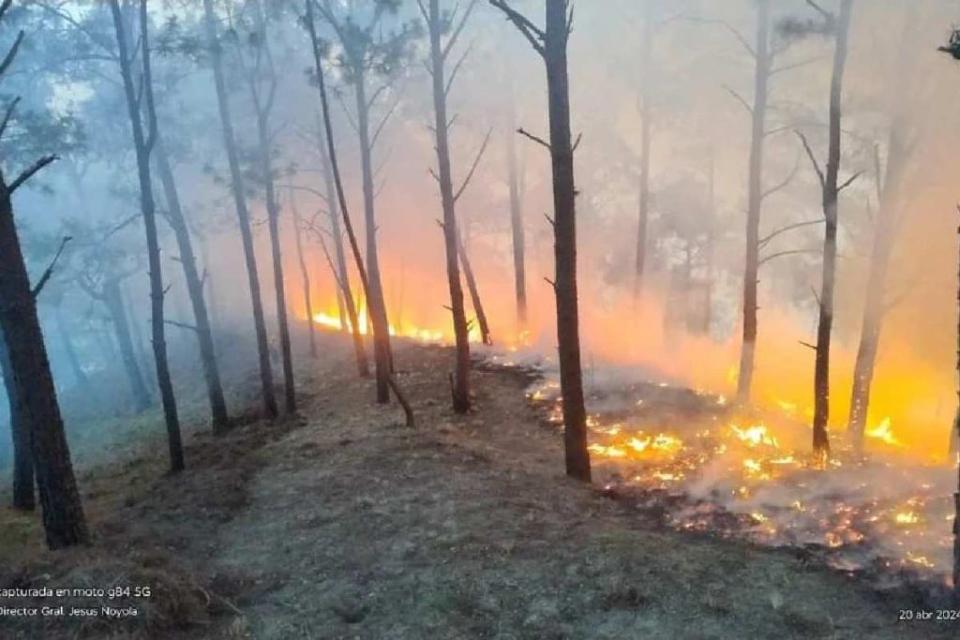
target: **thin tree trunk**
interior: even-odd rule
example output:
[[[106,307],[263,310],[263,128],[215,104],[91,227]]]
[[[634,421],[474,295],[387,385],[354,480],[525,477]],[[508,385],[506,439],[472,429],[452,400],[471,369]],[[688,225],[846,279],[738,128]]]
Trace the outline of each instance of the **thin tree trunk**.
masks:
[[[742,340],[740,357],[737,395],[739,402],[747,402],[750,398],[754,369],[758,322],[759,232],[762,207],[763,159],[769,77],[771,72],[772,60],[769,44],[770,9],[769,0],[757,0],[757,29],[755,51],[754,103],[752,109],[751,142],[749,161],[748,194],[743,300]]]
[[[340,173],[334,141],[321,57],[319,40],[316,33],[313,15],[313,1],[305,0],[306,8],[306,20],[311,42],[320,99],[330,167],[337,193],[337,199],[350,245],[361,283],[363,293],[369,302],[370,296],[370,285],[354,229],[350,218]],[[415,420],[413,412],[393,377],[392,372],[387,370],[387,383],[394,391],[405,411],[408,426],[414,426]]]
[[[340,221],[341,214],[335,185],[326,148],[326,134],[321,124],[318,134],[321,148],[320,153],[323,176],[334,245],[335,274],[341,285],[338,289],[338,296],[343,302],[349,322],[353,341],[355,357],[360,377],[369,377],[370,371],[362,333],[360,329],[357,307],[353,294],[343,245]]]
[[[635,268],[634,299],[639,300],[643,292],[644,274],[647,257],[650,194],[649,188],[652,111],[650,104],[650,86],[652,55],[652,42],[654,29],[653,20],[653,0],[644,0],[644,22],[641,46],[641,79],[642,85],[639,99],[641,123],[641,145],[638,208],[638,226]]]
[[[66,325],[61,306],[57,305],[55,312],[55,317],[58,331],[61,337],[61,341],[77,385],[82,388],[87,389],[91,388],[89,378],[84,371],[81,365],[72,336]]]
[[[287,314],[282,252],[280,243],[279,206],[276,196],[270,152],[268,125],[265,112],[257,117],[261,168],[265,185],[265,192],[272,257],[274,284],[284,379],[284,392],[285,410],[289,413],[296,412],[296,396],[291,344]]]
[[[462,259],[465,270],[467,265],[460,238],[455,209],[455,199],[449,148],[448,117],[447,113],[445,61],[446,56],[441,41],[445,27],[438,0],[430,0],[428,22],[430,45],[430,69],[432,78],[436,147],[438,162],[438,177],[443,215],[442,227],[446,254],[446,268],[455,340],[455,370],[452,380],[452,400],[454,411],[458,413],[466,413],[471,406],[469,377],[470,367],[470,350],[468,329],[460,275],[458,253]]]
[[[522,337],[527,330],[528,322],[525,258],[525,228],[523,217],[522,197],[514,132],[517,128],[515,109],[515,99],[511,88],[511,126],[507,138],[508,184],[509,190],[510,216],[513,257],[515,292],[518,336]]]
[[[310,277],[304,253],[302,239],[301,220],[297,208],[295,198],[291,188],[289,197],[294,226],[294,234],[298,260],[301,276],[303,294],[307,318],[310,354],[313,359],[318,357],[315,337],[314,314],[312,302]]]
[[[105,282],[102,294],[102,299],[114,328],[114,332],[121,359],[129,382],[135,413],[141,413],[152,406],[152,399],[139,365],[130,329],[129,320],[124,308],[120,286],[116,280],[112,279]]]
[[[273,387],[272,371],[253,238],[244,188],[244,180],[240,166],[224,77],[221,48],[218,39],[212,0],[204,0],[205,28],[217,96],[218,108],[231,177],[231,190],[234,199],[243,248],[251,299],[258,354],[262,399],[265,413],[270,419],[278,416],[278,408]]]
[[[586,417],[581,366],[577,280],[576,205],[573,153],[570,128],[570,112],[567,49],[570,26],[567,21],[568,0],[546,0],[546,23],[544,53],[547,75],[553,184],[556,276],[555,281],[559,359],[565,431],[566,474],[586,482],[591,480],[590,460],[587,445]]]
[[[8,348],[15,393],[22,406],[30,437],[30,444],[47,545],[53,550],[87,542],[89,536],[73,471],[62,418],[34,300],[14,220],[10,193],[4,177],[0,172],[0,302],[0,328]]]
[[[555,244],[555,283],[560,380],[564,426],[566,474],[587,483],[592,479],[588,446],[580,348],[577,282],[576,206],[573,148],[570,127],[570,110],[567,47],[572,25],[568,18],[569,0],[545,0],[546,26],[542,31],[502,0],[490,0],[491,4],[503,11],[544,59],[547,77],[550,132],[550,148],[555,215],[553,221]]]
[[[377,246],[377,232],[375,210],[374,178],[372,164],[372,148],[369,132],[369,105],[366,95],[365,76],[362,72],[354,79],[357,114],[357,125],[360,143],[362,179],[366,241],[367,272],[369,288],[366,292],[368,312],[373,331],[374,352],[377,386],[377,402],[382,403],[389,402],[389,388],[388,379],[392,371],[392,356],[391,352],[388,320],[382,286]]]
[[[126,324],[129,329],[131,342],[136,361],[145,383],[149,387],[156,386],[155,372],[151,375],[150,359],[147,354],[140,320],[129,302],[129,296],[123,284],[118,282],[118,297]]]
[[[173,172],[164,145],[158,140],[155,159],[167,206],[167,219],[174,232],[178,246],[180,259],[194,316],[195,328],[211,413],[212,429],[215,434],[221,434],[229,428],[229,421],[206,303],[203,292],[203,280],[198,271],[189,230],[183,213]]]
[[[953,556],[954,563],[953,568],[953,584],[955,601],[960,602],[960,464],[956,453],[952,452],[949,460],[958,469],[958,490],[954,493],[955,513],[953,528],[954,539]],[[960,442],[960,385],[957,389],[958,405],[954,420],[953,429],[955,436],[954,442]],[[957,370],[960,375],[960,320],[958,320],[957,335]],[[958,261],[958,289],[957,294],[958,308],[960,308],[960,261]],[[958,227],[958,235],[960,235],[960,227]],[[960,211],[960,205],[957,210]]]
[[[30,441],[29,424],[24,413],[24,408],[19,399],[7,345],[2,333],[0,333],[0,363],[5,391],[8,398],[13,459],[12,505],[14,509],[29,511],[35,509],[34,477],[33,458],[30,449]]]
[[[854,370],[848,429],[856,451],[862,451],[864,432],[869,411],[870,393],[883,323],[886,312],[886,282],[896,233],[895,229],[898,211],[897,193],[905,159],[905,152],[898,127],[902,124],[896,119],[890,135],[887,164],[882,189],[878,189],[878,209],[874,227],[874,234],[859,345]]]
[[[488,345],[492,345],[493,343],[487,317],[483,307],[476,278],[470,262],[467,249],[464,245],[462,237],[458,237],[458,249],[473,308],[475,312],[483,344]]]
[[[841,110],[842,88],[848,45],[848,36],[853,0],[842,0],[841,4],[831,82],[829,117],[829,148],[823,188],[823,207],[825,222],[822,283],[819,303],[820,307],[817,334],[814,391],[813,448],[817,455],[827,457],[830,450],[827,428],[829,417],[829,363],[832,332],[837,251],[838,205],[838,182],[841,146]]]
[[[157,379],[167,430],[171,470],[176,472],[184,469],[184,462],[179,420],[167,355],[164,319],[164,290],[150,166],[150,156],[156,137],[156,119],[153,105],[152,80],[150,70],[146,0],[140,1],[140,58],[142,66],[142,77],[148,122],[148,131],[144,133],[140,110],[140,104],[131,66],[131,59],[126,40],[127,35],[118,0],[112,0],[111,5],[118,46],[118,53],[137,162],[142,216],[146,234],[150,287],[152,340]]]

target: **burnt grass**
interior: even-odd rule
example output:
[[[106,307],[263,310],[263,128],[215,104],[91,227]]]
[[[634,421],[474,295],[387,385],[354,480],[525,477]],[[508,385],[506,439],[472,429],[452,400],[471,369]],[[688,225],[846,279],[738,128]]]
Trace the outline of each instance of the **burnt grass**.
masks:
[[[152,585],[153,595],[136,603],[141,615],[127,621],[0,618],[1,638],[558,638],[909,638],[954,637],[956,623],[897,623],[897,613],[907,603],[791,550],[767,549],[697,533],[674,532],[643,516],[629,500],[614,499],[600,486],[585,486],[563,476],[561,443],[556,428],[543,425],[541,410],[527,403],[523,392],[535,372],[481,366],[473,373],[476,409],[463,417],[451,413],[447,375],[452,359],[447,349],[397,344],[397,379],[413,402],[419,427],[407,430],[397,405],[374,405],[372,381],[355,379],[347,343],[336,336],[323,336],[320,359],[299,361],[300,414],[270,423],[256,417],[255,394],[247,394],[246,411],[229,434],[215,438],[198,428],[188,440],[186,473],[167,475],[163,440],[131,457],[94,467],[79,478],[95,539],[88,548],[55,553],[43,550],[34,516],[0,512],[0,587]]]

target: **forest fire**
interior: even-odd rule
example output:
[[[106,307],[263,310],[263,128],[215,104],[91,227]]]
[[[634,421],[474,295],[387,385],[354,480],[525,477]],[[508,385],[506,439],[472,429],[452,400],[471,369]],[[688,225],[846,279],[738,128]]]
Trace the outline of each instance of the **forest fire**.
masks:
[[[588,425],[593,462],[605,479],[605,490],[635,503],[641,512],[654,515],[660,524],[677,529],[745,539],[762,545],[795,547],[822,554],[826,563],[846,571],[870,571],[892,575],[905,571],[936,584],[949,583],[952,539],[950,529],[953,515],[949,489],[953,477],[949,467],[915,460],[905,454],[888,418],[867,429],[866,435],[885,449],[870,458],[857,457],[840,432],[832,434],[833,454],[824,466],[809,452],[809,423],[794,416],[795,410],[744,419],[717,397],[654,384],[611,390],[594,390],[588,400],[601,409],[590,413]],[[546,422],[560,426],[562,406],[555,380],[546,379],[528,391],[529,402],[546,410]],[[680,406],[688,414],[686,421],[667,420]]]

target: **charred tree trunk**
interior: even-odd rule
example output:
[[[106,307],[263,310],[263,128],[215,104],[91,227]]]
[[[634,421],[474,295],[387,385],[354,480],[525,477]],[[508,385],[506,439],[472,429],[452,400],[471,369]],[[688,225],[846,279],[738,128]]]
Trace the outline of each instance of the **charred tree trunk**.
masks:
[[[544,56],[547,72],[551,154],[553,182],[556,277],[555,282],[561,387],[565,430],[566,474],[586,482],[591,480],[590,458],[587,448],[586,414],[582,380],[577,282],[576,207],[573,153],[570,126],[570,110],[567,62],[567,47],[570,30],[567,15],[568,0],[546,0],[546,26],[544,42]]]
[[[227,153],[231,179],[231,190],[234,199],[243,248],[251,299],[258,354],[262,398],[265,414],[272,419],[279,414],[273,387],[273,380],[254,244],[244,186],[244,181],[237,151],[223,69],[222,54],[218,38],[212,0],[204,0],[204,18],[206,37],[214,78],[225,149]]]
[[[446,256],[446,268],[455,340],[455,370],[452,380],[452,400],[454,411],[458,413],[466,413],[471,406],[469,377],[470,371],[470,351],[468,329],[459,267],[461,259],[467,272],[467,262],[460,238],[455,209],[455,198],[450,157],[447,105],[446,97],[448,90],[445,71],[445,62],[450,50],[442,45],[442,37],[445,25],[444,17],[441,13],[438,0],[429,0],[429,15],[424,15],[428,25],[430,44],[430,70],[432,81],[438,173],[437,177],[440,189],[443,218],[442,226]]]
[[[328,142],[322,124],[319,131],[321,165],[323,176],[333,239],[336,277],[341,285],[338,289],[338,299],[342,299],[349,323],[353,341],[355,357],[360,377],[369,377],[370,373],[368,359],[362,334],[360,328],[357,307],[353,294],[343,245],[340,221],[341,214],[335,186],[326,147]]]
[[[838,200],[840,188],[838,184],[841,148],[841,105],[843,80],[848,48],[848,36],[853,0],[841,0],[831,83],[829,113],[829,142],[827,162],[823,180],[823,207],[825,222],[822,283],[819,304],[819,315],[817,333],[814,390],[813,449],[818,456],[825,457],[829,455],[830,449],[827,428],[829,417],[829,368],[834,306],[834,296],[837,252]]]
[[[338,203],[353,256],[365,296],[370,300],[370,286],[366,270],[350,217],[340,173],[334,141],[322,63],[320,45],[315,26],[312,0],[305,0],[306,10],[306,22],[310,37],[320,100],[330,168],[334,181]],[[386,378],[388,388],[392,388],[403,408],[406,416],[407,426],[411,427],[415,426],[415,417],[411,407],[403,395],[397,382],[393,379],[392,372],[388,370]]]
[[[361,73],[354,79],[357,114],[357,125],[360,145],[365,228],[366,232],[367,270],[369,288],[365,290],[368,311],[373,332],[374,353],[377,387],[377,400],[380,404],[389,402],[389,378],[392,372],[392,356],[390,344],[389,327],[381,279],[377,246],[377,231],[375,211],[374,177],[372,163],[372,146],[369,130],[369,103],[366,95],[365,76]]]
[[[639,300],[643,293],[644,273],[647,257],[649,213],[650,197],[649,188],[651,133],[650,81],[652,56],[652,42],[654,29],[653,20],[653,0],[644,0],[644,22],[641,49],[641,79],[642,85],[639,100],[641,123],[641,145],[638,208],[638,222],[634,290],[634,299]]]
[[[528,328],[528,317],[526,283],[525,252],[525,227],[523,217],[521,178],[518,165],[515,138],[512,132],[517,128],[515,109],[515,99],[511,93],[511,128],[507,140],[508,183],[509,193],[511,233],[512,241],[516,308],[518,336],[522,338]]]
[[[141,413],[152,406],[152,400],[139,365],[130,329],[129,320],[124,307],[120,285],[116,280],[109,280],[104,283],[102,294],[102,299],[114,328],[117,344],[124,367],[130,386],[133,408],[136,413]]]
[[[146,5],[146,0],[141,0],[139,14],[141,32],[139,37],[143,94],[138,96],[131,66],[130,52],[127,46],[127,34],[118,0],[112,0],[111,5],[118,47],[118,54],[137,161],[141,208],[146,235],[149,271],[151,308],[151,334],[157,378],[166,425],[172,471],[181,471],[184,467],[184,462],[179,420],[167,355],[164,319],[164,290],[151,175],[150,157],[157,135],[156,117],[153,102],[152,83],[148,37],[149,32]],[[141,118],[141,99],[146,101],[145,108],[148,122],[146,133]]]
[[[531,21],[514,10],[503,0],[490,0],[491,4],[503,11],[544,59],[547,77],[550,130],[550,147],[555,214],[553,222],[555,241],[555,283],[561,392],[563,407],[566,474],[587,483],[591,480],[581,362],[577,284],[576,195],[574,172],[574,156],[570,126],[570,108],[567,52],[572,16],[568,18],[569,0],[546,0],[546,25],[544,31],[537,28]]]
[[[886,283],[896,232],[895,228],[898,216],[897,192],[905,158],[905,152],[898,127],[899,120],[895,120],[890,139],[885,177],[882,182],[882,188],[878,188],[878,209],[875,226],[859,345],[855,363],[848,428],[853,445],[858,452],[863,450],[863,438],[869,411],[870,393],[883,323],[886,312]]]
[[[291,188],[290,197],[290,203],[293,220],[294,233],[299,267],[300,268],[303,294],[307,318],[310,356],[316,359],[318,355],[316,345],[313,307],[312,302],[310,277],[303,248],[301,222],[297,208],[295,198]]]
[[[487,317],[483,307],[476,278],[470,262],[466,246],[464,244],[462,237],[458,236],[458,249],[473,308],[476,315],[478,326],[483,344],[488,345],[492,345],[493,343]]]
[[[203,293],[204,279],[199,274],[189,230],[182,209],[172,168],[162,141],[157,141],[155,159],[168,210],[166,218],[174,232],[178,246],[180,259],[195,321],[195,327],[211,413],[212,429],[215,434],[223,433],[229,428],[229,421],[207,308]]]
[[[743,293],[742,341],[739,368],[737,395],[739,402],[749,402],[754,371],[758,321],[759,234],[763,195],[762,191],[764,143],[769,79],[772,67],[772,58],[769,45],[770,11],[769,0],[759,0],[757,4],[757,29],[755,49],[754,101],[752,109],[751,142],[749,161],[748,194],[748,203],[746,225],[746,246]]]
[[[35,509],[34,477],[33,458],[30,449],[30,439],[29,426],[16,386],[8,349],[4,337],[0,333],[0,363],[5,391],[8,398],[13,459],[12,505],[14,509],[29,511]]]
[[[88,540],[88,531],[73,471],[62,418],[34,300],[13,216],[10,187],[0,172],[0,302],[0,327],[8,350],[15,392],[30,434],[29,440],[47,544],[52,550],[83,543]]]

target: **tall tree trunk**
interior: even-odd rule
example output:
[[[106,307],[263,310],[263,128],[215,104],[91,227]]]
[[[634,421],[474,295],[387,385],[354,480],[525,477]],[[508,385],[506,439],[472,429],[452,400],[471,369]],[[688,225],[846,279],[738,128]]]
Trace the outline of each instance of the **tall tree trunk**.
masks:
[[[567,48],[570,29],[567,19],[568,0],[546,0],[546,24],[544,50],[547,76],[553,185],[556,277],[555,282],[561,391],[563,401],[565,452],[567,474],[585,482],[591,481],[590,459],[587,444],[586,415],[583,389],[580,346],[577,279],[576,212],[576,195],[574,173],[574,159],[571,138]]]
[[[83,369],[78,356],[72,335],[68,329],[64,318],[61,306],[57,305],[55,312],[55,318],[62,345],[70,366],[77,385],[82,388],[87,389],[91,388],[89,378]]]
[[[341,214],[327,150],[327,136],[321,123],[318,134],[320,143],[320,156],[333,240],[336,277],[340,282],[337,295],[343,302],[350,325],[358,372],[361,377],[369,377],[370,373],[368,360],[362,333],[360,329],[358,313],[350,282],[350,278],[343,246],[340,219]]]
[[[152,400],[139,365],[130,329],[129,320],[124,307],[120,285],[116,280],[111,279],[105,282],[102,294],[102,299],[114,328],[117,344],[130,387],[134,411],[140,414],[152,406]]]
[[[14,509],[29,511],[35,509],[34,477],[33,458],[30,449],[30,441],[29,424],[17,391],[8,348],[1,332],[0,335],[0,363],[5,391],[8,398],[13,459],[12,505]]]
[[[828,456],[830,451],[827,427],[829,416],[829,363],[832,332],[837,251],[838,207],[838,183],[841,149],[841,105],[843,80],[848,48],[848,36],[853,0],[841,0],[831,83],[829,113],[829,147],[823,187],[823,207],[825,222],[822,283],[820,296],[817,334],[814,391],[813,448],[815,453],[824,457]]]
[[[487,317],[483,307],[476,278],[470,262],[468,252],[462,238],[458,236],[458,248],[466,282],[471,299],[471,303],[475,313],[483,344],[488,345],[492,345],[493,343]]]
[[[54,549],[85,543],[88,539],[87,527],[73,471],[62,418],[34,300],[15,224],[8,185],[0,172],[0,302],[0,328],[8,349],[14,388],[30,433],[30,444],[47,545]]]
[[[528,322],[525,258],[525,228],[523,217],[521,179],[517,158],[517,152],[514,132],[517,128],[515,109],[515,99],[511,86],[511,102],[510,106],[511,124],[507,140],[508,185],[509,189],[510,217],[513,255],[515,293],[518,337],[522,337],[527,330]]]
[[[758,321],[759,233],[763,196],[763,158],[769,78],[773,61],[769,46],[770,6],[769,0],[757,0],[757,28],[755,50],[754,101],[752,109],[751,140],[749,161],[748,198],[743,296],[742,340],[740,357],[737,396],[740,402],[749,402],[754,371]]]
[[[855,363],[848,428],[853,445],[857,451],[862,451],[864,432],[869,411],[870,393],[883,323],[886,312],[886,283],[896,232],[895,228],[899,214],[898,190],[906,155],[903,145],[900,119],[895,119],[889,140],[887,164],[882,188],[878,189],[878,211],[874,226],[873,246],[871,254],[859,345]]]
[[[167,153],[162,141],[157,141],[155,159],[167,206],[167,219],[174,232],[178,246],[179,254],[195,321],[195,328],[211,413],[212,429],[215,434],[223,433],[229,428],[229,421],[206,303],[203,292],[203,279],[199,274],[189,230],[183,212],[174,176]]]
[[[303,248],[301,224],[301,220],[298,212],[292,188],[289,194],[293,223],[298,262],[301,274],[302,287],[307,319],[310,355],[313,359],[318,357],[316,344],[314,319],[309,272]]]
[[[231,190],[234,199],[243,248],[251,300],[258,353],[262,400],[266,416],[274,419],[278,414],[278,408],[274,392],[269,350],[252,232],[244,187],[244,180],[237,151],[224,76],[222,58],[212,0],[203,0],[207,45],[209,49],[215,84],[219,114],[231,178]]]
[[[462,257],[465,268],[467,263],[459,233],[455,209],[455,199],[449,148],[449,138],[446,94],[448,90],[445,71],[445,50],[441,41],[445,25],[439,6],[439,0],[429,0],[429,29],[431,70],[435,121],[436,148],[438,160],[438,177],[443,215],[443,229],[446,258],[446,268],[455,340],[455,370],[452,380],[452,399],[454,411],[465,414],[471,406],[469,377],[470,367],[470,346],[463,294],[460,276],[458,255]]]
[[[313,1],[305,0],[306,10],[306,22],[310,37],[318,88],[320,96],[324,129],[326,137],[328,157],[337,195],[337,200],[364,294],[369,301],[371,295],[369,281],[358,243],[349,214],[344,190],[340,174],[335,146],[323,71],[319,40],[317,36],[313,14]],[[407,427],[415,427],[415,417],[412,408],[388,369],[386,373],[388,388],[393,390],[405,412]]]
[[[137,363],[148,387],[156,386],[156,379],[155,372],[151,373],[150,359],[147,354],[140,319],[130,303],[130,296],[125,290],[125,286],[118,281],[119,288],[118,293],[119,305],[123,312],[126,325],[129,329],[131,342]]]
[[[635,268],[634,297],[636,301],[642,296],[644,281],[644,273],[647,257],[649,213],[650,198],[649,187],[652,112],[650,92],[652,53],[652,43],[654,30],[653,19],[653,0],[644,0],[644,20],[640,59],[641,63],[641,90],[639,98],[641,123],[641,145],[638,208],[638,224]]]
[[[956,466],[958,471],[958,490],[954,493],[955,513],[953,528],[954,539],[953,556],[953,576],[954,600],[960,602],[960,465],[960,461],[955,451],[951,451],[950,462]],[[953,442],[960,442],[960,385],[957,387],[958,403],[953,425],[954,437]],[[957,371],[960,375],[960,316],[958,316],[957,339]],[[958,308],[960,308],[960,261],[958,261],[958,289],[957,294]],[[958,235],[960,235],[960,227],[958,227]]]
[[[166,349],[164,315],[164,289],[150,165],[150,156],[156,137],[156,118],[153,103],[152,81],[150,62],[146,0],[140,0],[140,58],[142,66],[141,77],[148,121],[147,132],[144,132],[140,104],[131,66],[130,52],[127,46],[127,33],[118,0],[112,0],[111,4],[118,47],[118,54],[137,161],[142,218],[145,228],[149,270],[151,309],[151,334],[156,372],[167,432],[171,471],[180,471],[185,467],[179,420]]]
[[[272,256],[274,284],[284,379],[284,392],[285,410],[289,413],[296,412],[296,396],[291,344],[286,304],[286,296],[283,269],[283,261],[280,241],[279,212],[279,204],[276,197],[269,139],[268,123],[265,112],[257,116],[258,139],[260,148],[260,159],[265,187],[265,196],[268,215],[268,223]]]
[[[382,403],[389,402],[389,378],[392,371],[392,357],[390,344],[389,327],[382,285],[377,247],[377,232],[375,208],[374,178],[372,164],[372,145],[369,133],[369,105],[366,95],[365,76],[361,73],[354,79],[357,114],[357,125],[360,143],[365,229],[366,230],[367,270],[369,288],[366,293],[368,311],[373,331],[374,352],[377,386],[377,402]]]

